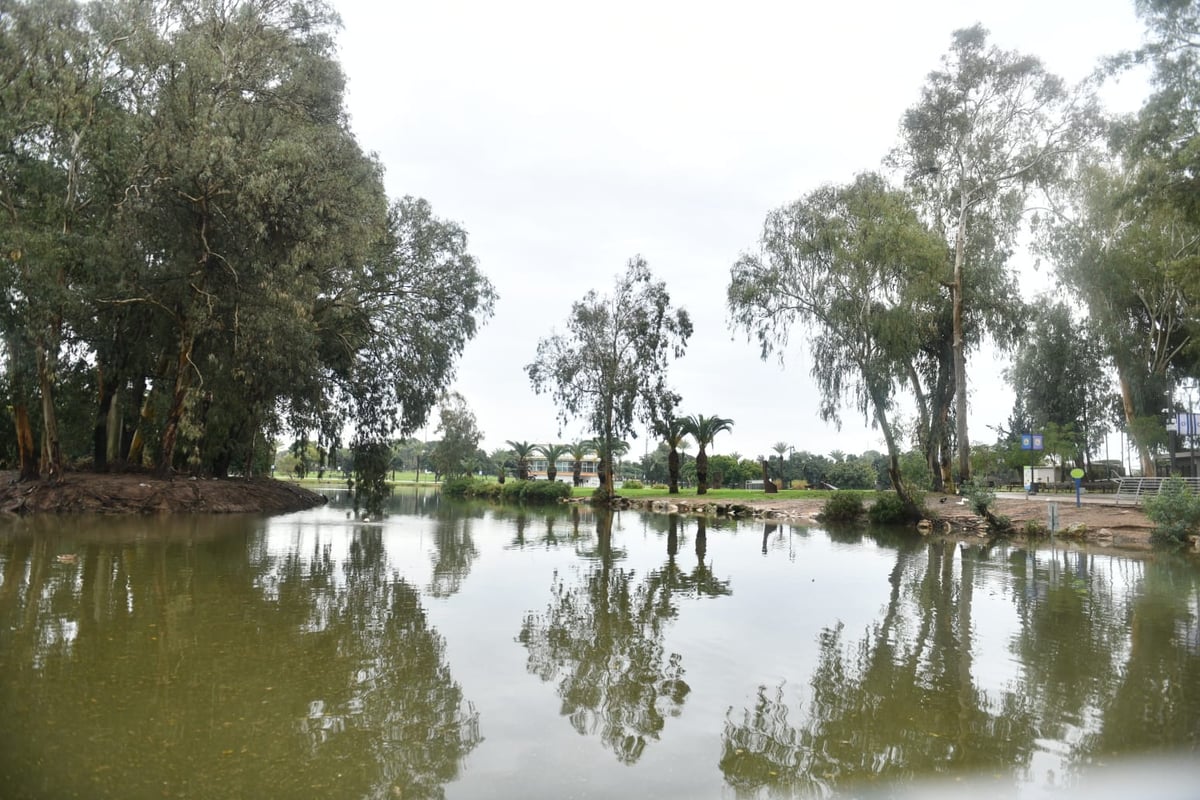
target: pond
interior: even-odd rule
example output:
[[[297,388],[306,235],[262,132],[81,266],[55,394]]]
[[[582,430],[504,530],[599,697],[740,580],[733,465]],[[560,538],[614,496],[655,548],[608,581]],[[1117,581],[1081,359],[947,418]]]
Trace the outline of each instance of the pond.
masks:
[[[923,795],[925,782],[986,790],[985,796],[1034,797],[1091,781],[1116,793],[1118,773],[1161,796],[1194,796],[1200,713],[1200,568],[1185,557],[920,539],[913,535],[571,508],[529,510],[450,502],[433,493],[398,493],[383,521],[356,521],[337,491],[327,507],[279,517],[32,518],[0,521],[0,783],[4,798],[335,797],[339,798],[792,797]]]

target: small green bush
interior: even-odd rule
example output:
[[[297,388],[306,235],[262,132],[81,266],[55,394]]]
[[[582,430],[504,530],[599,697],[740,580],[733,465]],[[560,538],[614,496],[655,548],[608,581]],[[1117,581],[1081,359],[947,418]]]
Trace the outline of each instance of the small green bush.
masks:
[[[634,479],[632,480],[625,480],[623,483],[622,488],[631,490],[643,488],[643,483],[639,480]]]
[[[1200,531],[1200,497],[1194,493],[1182,479],[1174,478],[1163,482],[1160,493],[1145,500],[1145,513],[1155,525],[1150,539],[1156,543],[1177,544],[1186,542],[1189,535]]]
[[[898,495],[893,492],[879,494],[867,511],[868,518],[873,524],[906,524],[911,522],[904,504]]]
[[[657,491],[668,491],[670,487],[666,484],[658,483],[654,483],[651,488]]]
[[[863,500],[859,493],[850,491],[835,491],[825,503],[819,516],[823,521],[838,522],[853,521],[862,516],[864,512]]]
[[[1030,536],[1043,537],[1049,535],[1049,529],[1047,525],[1035,520],[1028,520],[1024,526],[1024,531],[1025,535]]]

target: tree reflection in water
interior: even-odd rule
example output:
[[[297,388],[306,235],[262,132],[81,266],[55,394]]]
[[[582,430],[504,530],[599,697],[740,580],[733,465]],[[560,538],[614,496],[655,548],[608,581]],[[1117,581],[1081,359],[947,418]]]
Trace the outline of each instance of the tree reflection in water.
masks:
[[[258,534],[193,535],[166,540],[137,533],[70,544],[79,560],[55,560],[55,536],[11,536],[0,540],[4,582],[0,595],[0,670],[40,690],[16,695],[6,682],[0,701],[20,739],[0,740],[0,772],[7,796],[315,796],[437,798],[458,774],[464,758],[481,740],[478,716],[449,671],[442,636],[430,626],[417,589],[387,569],[381,528],[357,525],[341,576],[327,546],[277,559],[267,553]]]
[[[669,594],[676,584],[672,568],[654,573],[639,581],[633,571],[615,567],[616,556],[612,547],[613,514],[596,512],[596,547],[582,551],[594,560],[579,585],[571,586],[557,574],[551,588],[551,600],[544,615],[527,614],[518,639],[528,650],[528,670],[546,682],[557,682],[563,714],[578,733],[597,735],[622,763],[633,764],[640,758],[649,742],[659,738],[668,717],[678,716],[690,691],[679,654],[666,654],[663,645],[665,625],[677,612]]]
[[[974,685],[972,666],[972,597],[974,556],[950,542],[935,542],[921,549],[901,548],[890,576],[891,592],[883,617],[859,641],[846,643],[841,624],[825,629],[819,637],[818,665],[811,679],[807,705],[792,712],[785,686],[759,687],[754,707],[726,718],[720,767],[728,783],[743,793],[765,788],[785,795],[826,796],[834,789],[864,781],[905,781],[913,776],[993,768],[1007,775],[1029,761],[1034,742],[1034,722],[1027,698],[1020,691],[1006,691],[993,699]]]

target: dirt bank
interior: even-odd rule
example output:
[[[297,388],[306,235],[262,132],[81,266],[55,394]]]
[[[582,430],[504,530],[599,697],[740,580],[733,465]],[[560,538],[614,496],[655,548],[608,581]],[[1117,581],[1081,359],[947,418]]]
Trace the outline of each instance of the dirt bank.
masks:
[[[15,483],[16,472],[0,472],[0,513],[85,513],[108,514],[169,513],[282,513],[310,508],[326,502],[323,496],[293,484],[266,478],[244,479],[195,479],[184,477],[163,479],[137,473],[107,474],[68,472],[57,485],[46,482]]]
[[[1008,517],[1018,531],[1023,531],[1028,523],[1036,523],[1048,528],[1050,502],[1056,502],[1058,511],[1058,528],[1061,536],[1101,545],[1140,548],[1149,546],[1149,536],[1154,526],[1140,507],[1120,506],[1114,504],[1086,502],[1077,508],[1072,495],[1029,498],[998,497],[995,502],[995,513]],[[760,499],[703,503],[694,498],[682,499],[665,497],[650,502],[661,510],[667,510],[667,505],[682,512],[699,512],[704,505],[708,511],[720,513],[722,505],[727,510],[733,506],[745,507],[764,517],[815,522],[826,501],[822,499]],[[971,533],[979,530],[982,520],[957,496],[928,495],[926,499],[927,506],[939,520],[950,523],[956,531]]]

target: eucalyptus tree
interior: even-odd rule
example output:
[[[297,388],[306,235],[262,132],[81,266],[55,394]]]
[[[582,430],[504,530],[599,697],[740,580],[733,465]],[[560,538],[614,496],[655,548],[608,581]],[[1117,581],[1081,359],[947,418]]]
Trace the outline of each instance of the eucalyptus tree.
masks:
[[[1057,214],[1040,219],[1036,246],[1053,261],[1060,281],[1085,304],[1091,323],[1090,330],[1116,369],[1125,427],[1137,443],[1143,474],[1154,475],[1155,462],[1151,446],[1164,437],[1160,410],[1169,407],[1174,381],[1194,370],[1194,361],[1186,356],[1200,334],[1194,311],[1175,273],[1180,264],[1194,266],[1200,258],[1200,224],[1172,205],[1134,199],[1136,175],[1098,157],[1080,160],[1072,180],[1058,196]]]
[[[1105,409],[1111,406],[1111,380],[1102,344],[1104,336],[1095,323],[1089,321],[1077,322],[1067,304],[1059,302],[1043,308],[1034,317],[1035,336],[1028,337],[1017,351],[1012,365],[1004,374],[1014,391],[1013,419],[1025,421],[1024,431],[1043,431],[1050,422],[1060,430],[1070,430],[1074,435],[1070,458],[1081,466],[1087,461],[1090,446],[1100,441],[1110,428]]]
[[[959,476],[964,482],[970,475],[966,377],[968,288],[990,272],[1006,273],[1006,259],[1017,237],[1031,187],[1056,177],[1067,155],[1093,134],[1091,101],[1072,93],[1035,58],[987,44],[987,31],[979,25],[956,31],[940,68],[930,73],[919,102],[905,112],[902,122],[902,141],[890,160],[904,171],[907,183],[926,206],[928,217],[954,248],[943,282],[951,289],[954,389]],[[1002,326],[992,325],[992,332],[1002,331]]]
[[[4,220],[4,251],[0,256],[0,285],[4,286],[0,330],[5,340],[22,479],[61,476],[62,454],[56,399],[59,359],[75,325],[89,317],[89,291],[84,287],[91,274],[111,279],[114,233],[113,215],[122,187],[121,172],[127,152],[128,113],[117,101],[127,80],[110,37],[117,35],[104,29],[103,9],[70,0],[24,2],[0,1],[0,142],[0,215]],[[42,427],[40,464],[35,460],[31,411],[36,404]]]
[[[922,513],[901,479],[896,426],[892,416],[896,396],[912,373],[911,364],[918,355],[924,336],[921,311],[927,298],[939,291],[937,276],[945,257],[944,240],[922,223],[906,193],[889,187],[879,175],[863,174],[849,185],[820,187],[793,204],[768,214],[761,242],[761,255],[745,254],[733,265],[726,299],[732,325],[758,340],[763,358],[787,343],[792,326],[798,322],[807,330],[813,362],[811,371],[820,392],[819,415],[825,420],[840,423],[840,408],[848,396],[857,412],[869,417],[883,434],[887,444],[890,481],[914,519]]]
[[[525,367],[535,392],[549,392],[558,406],[560,423],[582,414],[598,441],[604,492],[609,498],[614,494],[611,461],[614,442],[624,435],[634,435],[633,424],[638,419],[651,425],[669,416],[679,397],[666,385],[669,360],[683,356],[693,325],[685,310],[673,309],[665,283],[655,280],[644,259],[637,256],[628,262],[625,274],[618,279],[612,295],[600,296],[593,290],[572,305],[565,334],[554,334],[538,341],[536,359]]]
[[[554,482],[557,478],[557,461],[570,451],[570,446],[563,444],[548,444],[544,445],[537,445],[535,449],[547,459],[547,479]]]
[[[525,441],[520,441],[506,440],[506,444],[510,447],[515,461],[517,472],[517,476],[519,480],[529,480],[529,459],[536,452],[538,445]]]
[[[450,476],[466,475],[475,469],[475,459],[479,443],[483,436],[474,414],[470,409],[464,397],[459,392],[450,392],[445,395],[439,409],[440,420],[436,431],[443,437],[432,450],[431,459],[435,469],[439,474]]]
[[[731,430],[734,423],[732,419],[723,418],[716,415],[706,416],[701,414],[688,416],[684,420],[684,431],[695,439],[698,449],[695,461],[697,477],[697,495],[707,494],[708,486],[708,457],[706,448],[712,444],[717,434]]]
[[[668,463],[669,494],[678,494],[681,462],[680,450],[687,437],[687,420],[672,415],[661,421],[655,431],[662,439],[668,450]]]

